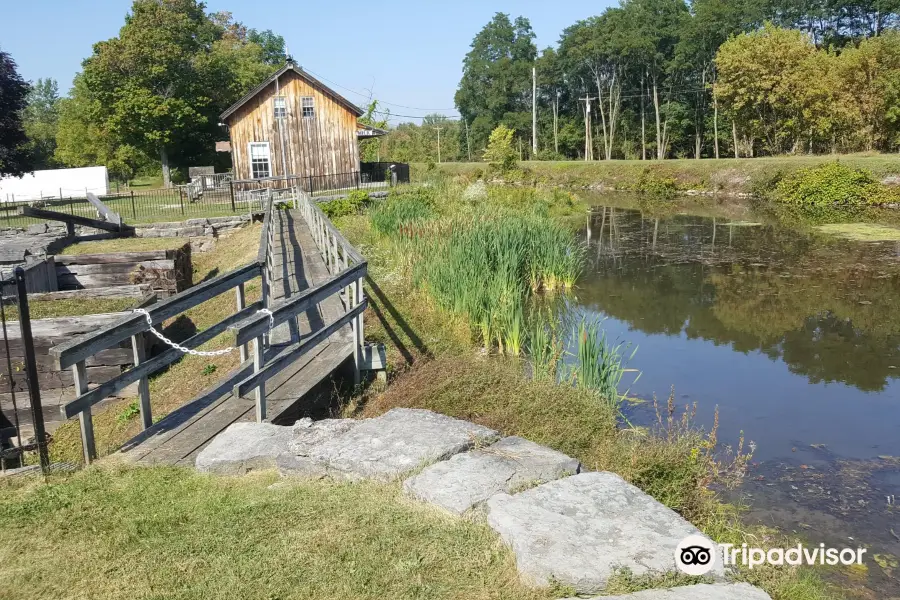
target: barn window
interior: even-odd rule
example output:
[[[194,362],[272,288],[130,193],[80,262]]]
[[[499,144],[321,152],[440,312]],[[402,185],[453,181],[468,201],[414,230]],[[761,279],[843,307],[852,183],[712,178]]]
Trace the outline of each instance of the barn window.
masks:
[[[251,177],[254,179],[267,178],[271,176],[271,171],[270,148],[268,142],[249,143],[250,160],[251,164]]]
[[[314,118],[315,116],[314,97],[302,97],[301,99],[302,117],[307,118]]]
[[[287,116],[286,105],[286,99],[282,96],[275,96],[274,99],[274,117],[277,119],[282,119]]]

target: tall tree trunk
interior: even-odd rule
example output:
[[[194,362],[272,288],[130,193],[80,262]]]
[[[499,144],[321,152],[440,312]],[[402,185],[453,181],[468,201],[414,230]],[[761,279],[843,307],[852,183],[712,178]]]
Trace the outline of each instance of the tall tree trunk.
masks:
[[[610,124],[609,127],[609,143],[607,155],[607,160],[612,160],[617,121],[621,105],[621,88],[618,77],[614,75],[612,82],[610,86],[609,103]]]
[[[736,123],[733,119],[732,124],[733,141],[734,149],[734,156],[736,159],[741,157],[740,156],[738,138]]]
[[[607,126],[606,111],[604,105],[604,96],[599,75],[595,73],[595,79],[598,91],[598,103],[600,112],[602,129],[602,136],[604,155],[608,160],[609,152],[609,142],[607,130]]]
[[[718,103],[716,97],[714,93],[714,119],[713,123],[714,127],[714,140],[715,158],[718,159],[720,158],[719,147],[718,118]]]
[[[655,75],[652,82],[653,88],[653,99],[656,124],[657,159],[661,161],[664,157],[664,150],[661,118],[658,94],[658,85]]]
[[[646,125],[645,93],[644,83],[645,79],[642,73],[641,82],[641,132],[642,154],[642,160],[647,160],[646,135]]]
[[[558,154],[559,153],[558,132],[558,92],[554,99],[553,106],[553,112],[554,122],[553,127],[555,152]]]
[[[168,155],[167,150],[164,146],[161,146],[159,150],[162,168],[163,182],[164,188],[171,188],[171,175]]]

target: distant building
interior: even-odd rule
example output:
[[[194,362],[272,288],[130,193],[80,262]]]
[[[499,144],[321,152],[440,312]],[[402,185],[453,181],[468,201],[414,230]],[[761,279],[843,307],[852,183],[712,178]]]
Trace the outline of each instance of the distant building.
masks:
[[[387,132],[360,124],[356,121],[364,113],[361,109],[293,63],[290,62],[224,112],[219,119],[229,127],[234,179],[256,179],[287,176],[323,176],[360,172],[358,139],[376,137]]]

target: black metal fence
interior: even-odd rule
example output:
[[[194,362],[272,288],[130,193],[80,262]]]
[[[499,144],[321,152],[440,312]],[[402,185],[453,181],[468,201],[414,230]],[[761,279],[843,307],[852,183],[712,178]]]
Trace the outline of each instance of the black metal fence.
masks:
[[[22,467],[31,464],[39,464],[44,473],[48,473],[50,465],[48,448],[50,440],[45,429],[37,366],[37,358],[31,326],[30,312],[26,287],[26,274],[24,268],[18,267],[12,273],[6,272],[0,273],[0,298],[0,353],[4,354],[0,362],[0,470]]]
[[[126,190],[99,197],[112,211],[120,214],[127,223],[169,221],[181,221],[192,218],[224,216],[262,211],[261,197],[267,189],[286,189],[299,186],[312,195],[324,195],[345,192],[357,189],[372,190],[410,182],[409,165],[403,163],[375,162],[361,163],[359,171],[322,176],[297,176],[252,180],[231,181],[217,178],[214,185],[189,185],[166,189],[146,190]],[[96,208],[84,198],[62,196],[58,198],[45,198],[39,201],[17,202],[0,202],[0,227],[14,227],[23,228],[33,224],[46,223],[45,219],[20,215],[18,210],[23,206],[33,206],[90,218],[97,218]]]

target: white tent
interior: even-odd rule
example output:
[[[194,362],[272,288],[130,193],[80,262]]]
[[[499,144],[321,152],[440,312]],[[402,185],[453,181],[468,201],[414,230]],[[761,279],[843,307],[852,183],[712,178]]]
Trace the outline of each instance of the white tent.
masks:
[[[35,171],[20,178],[16,177],[6,177],[0,178],[0,202],[12,202],[37,200],[49,198],[72,197],[85,197],[88,191],[101,196],[109,193],[108,172],[105,166]]]

